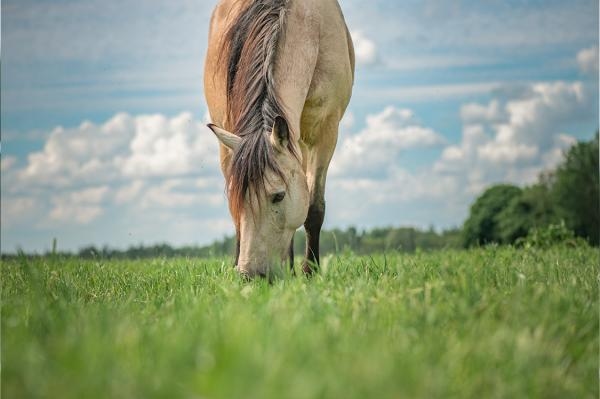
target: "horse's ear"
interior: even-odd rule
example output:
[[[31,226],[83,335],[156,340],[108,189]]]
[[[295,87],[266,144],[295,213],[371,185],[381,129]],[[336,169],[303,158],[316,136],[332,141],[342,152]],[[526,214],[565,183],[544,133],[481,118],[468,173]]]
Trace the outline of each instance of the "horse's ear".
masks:
[[[288,124],[286,120],[281,116],[277,116],[275,119],[270,138],[271,143],[273,147],[283,151],[283,150],[287,149],[290,138],[290,133]]]
[[[241,141],[240,137],[221,128],[211,123],[207,125],[216,136],[221,143],[233,151],[235,151],[239,146]]]

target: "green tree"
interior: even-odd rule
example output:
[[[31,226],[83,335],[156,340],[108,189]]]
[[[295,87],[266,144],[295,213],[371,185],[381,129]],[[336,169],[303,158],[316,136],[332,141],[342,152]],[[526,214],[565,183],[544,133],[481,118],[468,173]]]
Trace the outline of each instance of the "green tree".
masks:
[[[540,182],[532,186],[523,189],[520,195],[514,197],[498,216],[499,222],[499,231],[501,242],[506,243],[513,243],[519,238],[527,236],[531,229],[547,226],[553,223],[558,223],[559,219],[554,202],[551,195],[551,183],[548,174],[541,177]]]
[[[512,200],[520,195],[522,191],[520,188],[512,185],[500,184],[488,188],[475,202],[471,207],[469,216],[464,225],[463,234],[463,245],[467,247],[477,245],[483,245],[489,243],[503,243],[502,237],[500,231],[500,216]]]
[[[586,238],[589,242],[595,245],[600,244],[600,198],[599,167],[599,137],[597,132],[594,138],[588,142],[580,142],[569,149],[565,156],[565,160],[558,168],[555,173],[555,179],[553,189],[553,196],[556,203],[560,217],[564,219],[567,227],[573,230],[577,236]]]

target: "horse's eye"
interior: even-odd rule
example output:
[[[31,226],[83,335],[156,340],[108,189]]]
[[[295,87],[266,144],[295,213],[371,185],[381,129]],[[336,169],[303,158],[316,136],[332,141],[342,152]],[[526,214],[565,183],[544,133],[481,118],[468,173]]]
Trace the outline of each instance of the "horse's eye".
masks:
[[[272,203],[275,204],[281,202],[285,197],[285,192],[278,192],[272,196]]]

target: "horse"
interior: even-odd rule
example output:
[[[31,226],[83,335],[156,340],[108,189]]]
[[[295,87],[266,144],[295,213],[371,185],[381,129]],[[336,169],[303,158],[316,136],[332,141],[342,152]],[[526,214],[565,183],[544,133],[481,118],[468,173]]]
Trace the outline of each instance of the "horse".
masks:
[[[295,232],[303,223],[306,234],[306,249],[302,269],[308,276],[320,268],[319,239],[325,213],[325,189],[327,172],[337,141],[339,125],[351,98],[355,63],[353,43],[337,0],[221,0],[216,6],[211,17],[204,73],[204,91],[212,124],[208,125],[220,143],[220,165],[225,181],[229,208],[235,227],[237,244],[235,258],[236,271],[247,277],[278,275],[288,259],[294,272],[293,237]]]

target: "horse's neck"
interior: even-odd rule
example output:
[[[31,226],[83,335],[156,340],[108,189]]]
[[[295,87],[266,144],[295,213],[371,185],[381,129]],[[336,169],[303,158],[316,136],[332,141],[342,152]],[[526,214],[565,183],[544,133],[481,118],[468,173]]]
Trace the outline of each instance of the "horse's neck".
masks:
[[[291,1],[284,32],[278,46],[274,75],[277,93],[285,110],[287,119],[295,138],[299,140],[301,117],[310,87],[312,82],[318,55],[319,41],[319,19],[312,16],[316,12],[311,1]]]

